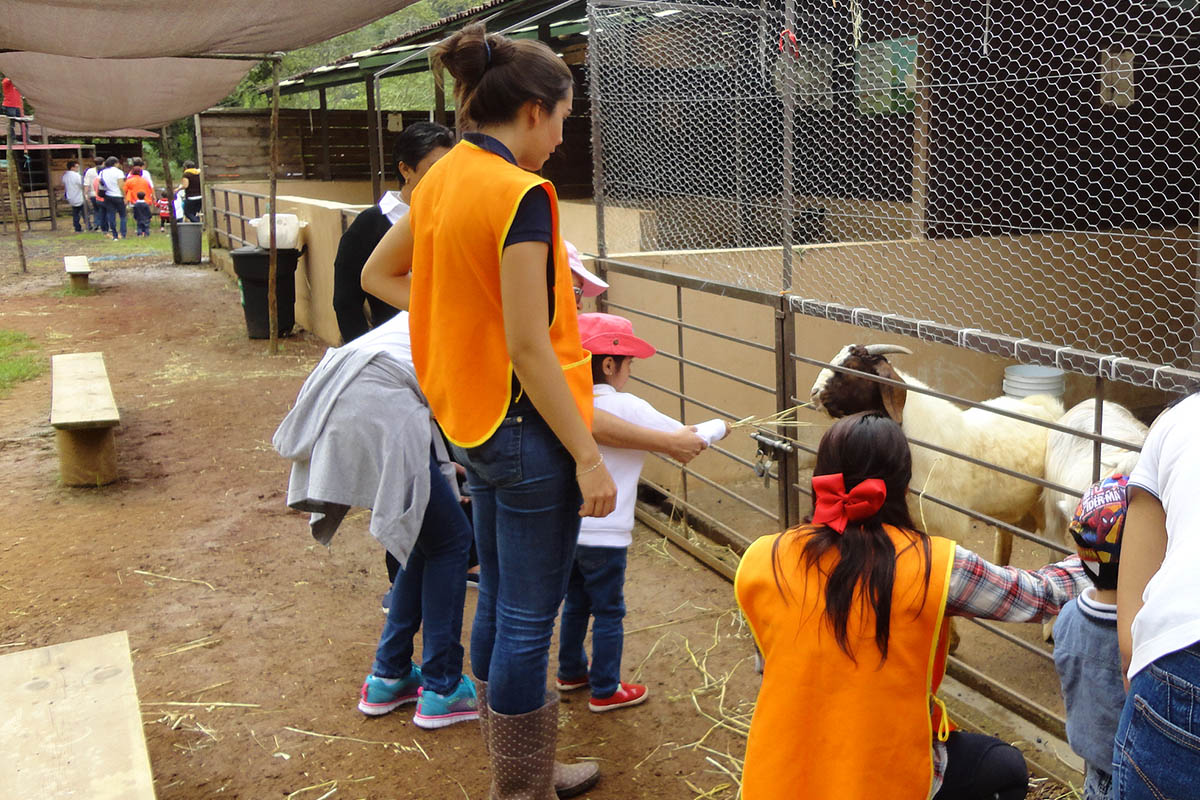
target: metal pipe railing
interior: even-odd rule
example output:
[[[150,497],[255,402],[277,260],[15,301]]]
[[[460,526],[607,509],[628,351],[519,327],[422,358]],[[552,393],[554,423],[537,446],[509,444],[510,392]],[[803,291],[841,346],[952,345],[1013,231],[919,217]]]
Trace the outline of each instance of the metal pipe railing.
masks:
[[[775,350],[774,348],[757,342],[719,332],[712,329],[690,324],[680,320],[656,314],[640,309],[624,305],[607,300],[609,308],[621,310],[704,334],[773,354]]]
[[[664,455],[657,453],[651,453],[657,458],[665,462],[678,466],[682,473],[695,478],[703,483],[733,499],[737,500],[746,506],[777,523],[780,519],[779,515],[763,507],[746,497],[723,486],[686,466],[679,465]]]
[[[260,201],[267,199],[265,195],[230,188],[210,186],[211,213],[213,218],[212,230],[219,244],[221,237],[225,238],[227,245],[237,242],[243,245],[252,244],[246,236],[246,223],[259,217]],[[245,202],[248,198],[254,201],[254,216],[245,215]],[[233,233],[232,220],[239,220],[242,235]],[[218,191],[222,193],[224,202],[221,206],[216,203]],[[231,198],[236,198],[238,211],[231,210],[233,205]],[[223,217],[225,224],[223,229],[218,222],[218,214]]]

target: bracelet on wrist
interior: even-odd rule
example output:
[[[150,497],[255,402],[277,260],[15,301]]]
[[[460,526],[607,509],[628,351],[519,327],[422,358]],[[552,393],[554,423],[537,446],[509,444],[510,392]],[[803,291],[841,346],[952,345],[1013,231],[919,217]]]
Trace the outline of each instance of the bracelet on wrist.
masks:
[[[577,470],[576,477],[581,477],[589,473],[594,471],[604,464],[603,454],[601,454],[598,459],[593,465],[581,470]]]

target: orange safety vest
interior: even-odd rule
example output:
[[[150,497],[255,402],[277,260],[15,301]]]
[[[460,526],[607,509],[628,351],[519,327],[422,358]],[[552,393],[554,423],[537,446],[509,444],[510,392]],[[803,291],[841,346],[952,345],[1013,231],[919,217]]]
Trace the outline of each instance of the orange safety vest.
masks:
[[[944,673],[948,642],[948,621],[944,616],[955,545],[951,540],[931,536],[931,569],[926,593],[923,548],[898,529],[886,527],[897,551],[888,657],[882,664],[874,639],[875,617],[870,605],[860,604],[849,616],[848,639],[858,663],[839,648],[825,614],[825,582],[840,556],[829,551],[814,568],[807,568],[801,556],[806,529],[758,538],[744,554],[734,583],[737,598],[764,658],[765,668],[748,739],[742,786],[743,800],[877,800],[927,800],[933,781],[932,739],[948,736],[950,723],[935,694]],[[772,547],[778,539],[779,584],[772,567]]]
[[[414,241],[410,307],[413,360],[419,383],[440,426],[451,441],[465,449],[487,442],[501,423],[513,399],[513,366],[507,350],[501,301],[500,264],[505,240],[521,201],[530,190],[543,185],[551,199],[554,315],[549,322],[549,336],[580,414],[590,429],[593,411],[590,355],[580,344],[572,279],[560,233],[557,196],[551,183],[467,141],[461,141],[432,167],[414,190],[409,215]]]

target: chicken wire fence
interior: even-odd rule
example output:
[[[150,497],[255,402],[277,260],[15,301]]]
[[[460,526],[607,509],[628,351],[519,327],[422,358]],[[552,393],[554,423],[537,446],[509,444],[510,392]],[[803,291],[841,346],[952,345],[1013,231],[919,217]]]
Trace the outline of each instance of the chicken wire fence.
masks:
[[[791,292],[805,298],[1180,368],[1197,366],[1197,127],[1200,27],[1196,0],[942,3],[871,0],[718,0],[702,5],[656,0],[589,0],[589,62],[602,252],[664,253],[666,268],[747,288]]]

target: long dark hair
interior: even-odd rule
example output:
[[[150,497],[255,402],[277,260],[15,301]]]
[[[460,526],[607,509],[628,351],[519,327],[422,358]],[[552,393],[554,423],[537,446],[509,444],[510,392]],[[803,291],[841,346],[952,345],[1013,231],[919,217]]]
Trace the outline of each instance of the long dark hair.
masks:
[[[836,422],[825,434],[819,443],[814,476],[842,473],[847,491],[867,479],[883,479],[887,490],[886,501],[874,516],[849,523],[841,535],[828,526],[803,525],[784,535],[803,537],[802,561],[809,570],[818,565],[828,551],[836,551],[839,558],[827,577],[825,592],[825,615],[840,648],[853,660],[857,661],[849,640],[848,622],[855,603],[861,598],[870,603],[875,615],[875,643],[883,661],[887,659],[893,587],[897,552],[885,524],[909,533],[912,547],[920,543],[924,553],[926,593],[931,569],[929,536],[915,529],[905,500],[912,473],[911,453],[901,427],[883,414],[868,411],[850,415]],[[787,597],[780,580],[779,546],[782,536],[773,544],[772,563],[777,588]]]
[[[449,149],[455,145],[453,132],[439,123],[428,121],[419,121],[405,127],[393,144],[393,164],[404,164],[415,172],[420,163],[430,152],[439,147]],[[403,175],[399,175],[400,185],[404,185]]]
[[[473,23],[433,47],[430,60],[436,80],[440,80],[441,70],[445,69],[455,80],[454,90],[458,117],[473,127],[511,121],[526,102],[533,100],[550,110],[566,98],[574,83],[570,70],[545,43],[529,39],[513,39],[497,34],[488,34],[483,23]]]

